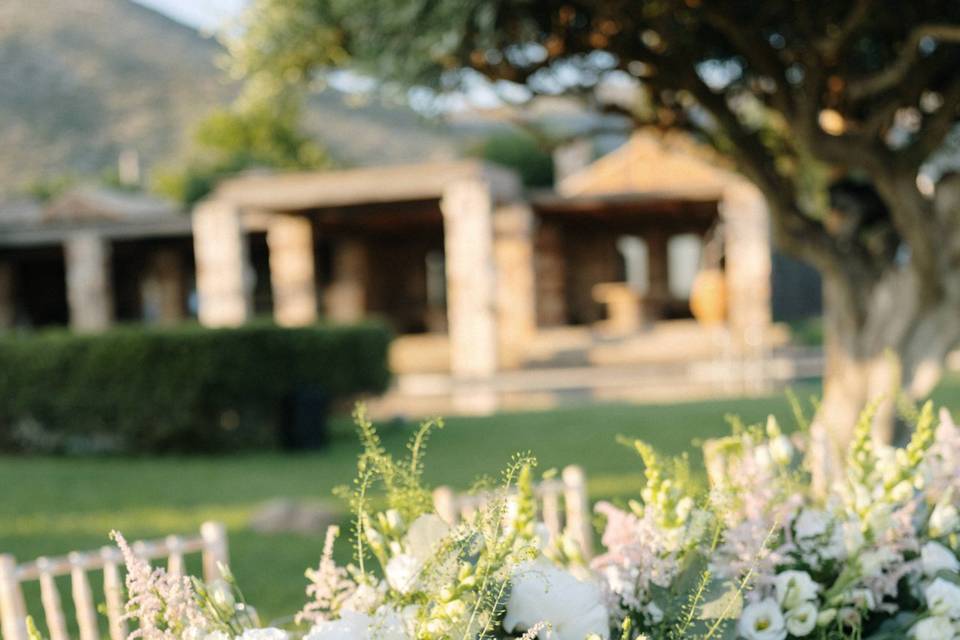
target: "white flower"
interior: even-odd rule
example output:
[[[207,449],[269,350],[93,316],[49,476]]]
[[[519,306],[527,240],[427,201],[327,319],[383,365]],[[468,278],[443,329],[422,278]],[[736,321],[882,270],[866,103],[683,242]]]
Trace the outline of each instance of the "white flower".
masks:
[[[409,636],[405,629],[403,618],[393,610],[382,606],[373,616],[355,612],[344,612],[339,620],[321,622],[313,627],[303,640],[410,640]]]
[[[449,533],[450,528],[448,524],[438,516],[434,514],[426,514],[417,518],[410,526],[405,537],[405,545],[409,553],[421,564],[427,562],[434,554],[440,544]]]
[[[264,628],[260,629],[247,629],[239,636],[240,640],[288,640],[289,636],[287,632],[276,628]]]
[[[859,557],[859,563],[862,577],[873,578],[880,576],[884,568],[894,562],[897,558],[897,554],[889,548],[879,548],[875,550],[862,553]]]
[[[870,589],[853,589],[848,596],[848,601],[860,609],[868,610],[873,610],[876,606],[876,598]]]
[[[848,521],[843,524],[843,534],[845,551],[848,556],[856,553],[864,546],[865,539],[859,522],[853,521]]]
[[[785,621],[777,602],[770,598],[753,603],[744,608],[739,621],[738,628],[739,634],[748,640],[785,640],[788,632],[785,626]]]
[[[929,526],[931,537],[942,537],[954,532],[960,525],[960,514],[955,506],[948,502],[944,502],[936,505],[929,519]]]
[[[375,610],[379,606],[384,595],[382,591],[369,584],[364,583],[357,586],[356,590],[346,598],[341,606],[341,611],[350,611],[364,613],[369,613]]]
[[[782,466],[788,465],[793,456],[794,451],[793,446],[790,440],[787,436],[781,434],[770,441],[769,446],[771,456],[773,460]]]
[[[911,637],[917,640],[951,640],[954,636],[954,630],[949,619],[941,616],[934,616],[920,621],[911,628],[910,633]]]
[[[817,622],[818,612],[816,606],[810,602],[805,602],[787,612],[786,617],[786,628],[790,635],[797,637],[802,637],[807,635],[812,632],[815,627]]]
[[[609,639],[608,613],[599,588],[593,583],[581,581],[543,559],[523,564],[514,572],[511,591],[507,604],[503,625],[507,632],[525,631],[542,622],[548,625],[536,636],[541,640],[582,640],[591,634],[596,634],[603,640]]]
[[[951,618],[956,618],[960,617],[960,587],[953,583],[941,578],[936,578],[931,584],[924,589],[924,594],[927,604],[928,610],[937,615],[948,616]]]
[[[420,563],[413,555],[402,553],[391,558],[385,568],[385,574],[390,587],[402,594],[408,594],[412,589],[418,576],[420,567]]]
[[[652,601],[644,607],[644,611],[648,617],[650,623],[654,625],[658,624],[663,621],[664,614],[660,607]]]
[[[822,535],[827,532],[830,520],[828,515],[822,511],[811,509],[804,509],[797,518],[794,524],[794,530],[798,540],[808,540]]]
[[[231,638],[226,632],[222,631],[214,631],[205,635],[204,640],[231,640]]]
[[[921,561],[923,570],[926,575],[931,577],[941,570],[956,571],[960,568],[960,563],[954,553],[949,549],[938,542],[930,541],[925,544],[921,550]]]
[[[786,571],[777,575],[775,579],[775,589],[778,603],[786,610],[791,610],[806,602],[816,599],[820,587],[810,576],[806,571]]]

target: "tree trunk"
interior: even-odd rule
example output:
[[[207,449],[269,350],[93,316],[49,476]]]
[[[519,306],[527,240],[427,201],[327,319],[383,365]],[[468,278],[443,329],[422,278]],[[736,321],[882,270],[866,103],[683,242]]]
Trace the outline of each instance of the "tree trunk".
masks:
[[[825,350],[826,359],[823,400],[811,427],[813,476],[816,489],[822,492],[829,483],[840,478],[845,457],[859,416],[869,403],[876,403],[876,412],[873,421],[873,436],[879,442],[892,443],[896,437],[896,402],[900,393],[915,401],[927,396],[939,380],[947,353],[960,339],[960,304],[945,298],[933,304],[921,302],[915,273],[908,265],[891,267],[878,280],[857,282],[850,274],[823,273]]]

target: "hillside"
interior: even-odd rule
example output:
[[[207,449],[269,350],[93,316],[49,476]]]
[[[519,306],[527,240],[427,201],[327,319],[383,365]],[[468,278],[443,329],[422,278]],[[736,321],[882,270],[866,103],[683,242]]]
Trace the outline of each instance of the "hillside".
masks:
[[[195,123],[212,107],[228,102],[236,88],[227,85],[215,62],[221,51],[216,42],[181,24],[127,0],[1,0],[0,11],[0,103],[0,194],[13,192],[39,179],[65,176],[94,177],[115,166],[118,154],[124,149],[137,149],[146,169],[175,159],[185,146]],[[459,145],[448,131],[435,124],[426,123],[408,109],[375,105],[353,108],[338,94],[329,92],[313,97],[306,117],[309,126],[342,164],[351,165],[450,157]]]

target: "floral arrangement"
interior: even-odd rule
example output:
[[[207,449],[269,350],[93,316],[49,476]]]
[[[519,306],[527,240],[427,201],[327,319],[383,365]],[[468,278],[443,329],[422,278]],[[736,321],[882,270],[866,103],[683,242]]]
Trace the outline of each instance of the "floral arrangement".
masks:
[[[960,511],[960,432],[945,410],[936,420],[931,404],[910,415],[915,425],[909,443],[899,448],[876,444],[870,436],[871,410],[859,420],[842,478],[824,495],[813,495],[803,463],[804,426],[790,439],[772,418],[763,426],[734,423],[733,434],[716,444],[729,473],[715,477],[708,492],[698,485],[685,459],[665,460],[643,442],[629,442],[642,460],[646,483],[638,499],[619,506],[601,501],[595,508],[602,525],[602,553],[587,563],[568,540],[549,540],[538,520],[533,457],[517,455],[495,486],[483,485],[484,505],[462,523],[448,524],[434,512],[430,491],[422,482],[424,447],[439,422],[427,422],[413,435],[403,460],[389,455],[361,409],[356,415],[362,446],[354,486],[341,491],[351,504],[353,561],[342,567],[333,560],[337,528],[328,531],[320,565],[307,571],[307,600],[291,629],[261,628],[254,609],[245,603],[231,576],[214,585],[170,576],[138,559],[116,534],[128,566],[128,615],[138,623],[130,638],[204,640],[440,640],[520,637],[529,640],[747,639],[880,640],[946,640],[960,637]]]

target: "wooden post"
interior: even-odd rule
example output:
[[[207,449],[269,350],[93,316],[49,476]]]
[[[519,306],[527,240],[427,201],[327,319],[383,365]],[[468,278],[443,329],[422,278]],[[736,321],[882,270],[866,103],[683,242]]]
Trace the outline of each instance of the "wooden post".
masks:
[[[201,525],[201,536],[204,542],[202,557],[204,580],[209,583],[222,577],[220,566],[229,566],[229,556],[226,527],[223,523],[208,521]]]
[[[28,640],[26,625],[26,608],[17,574],[17,564],[15,558],[9,554],[0,554],[0,628],[3,634],[4,640]]]
[[[566,527],[567,533],[579,546],[585,560],[589,560],[592,556],[592,530],[589,517],[590,509],[585,473],[581,467],[572,465],[565,468],[562,473],[566,510]]]

